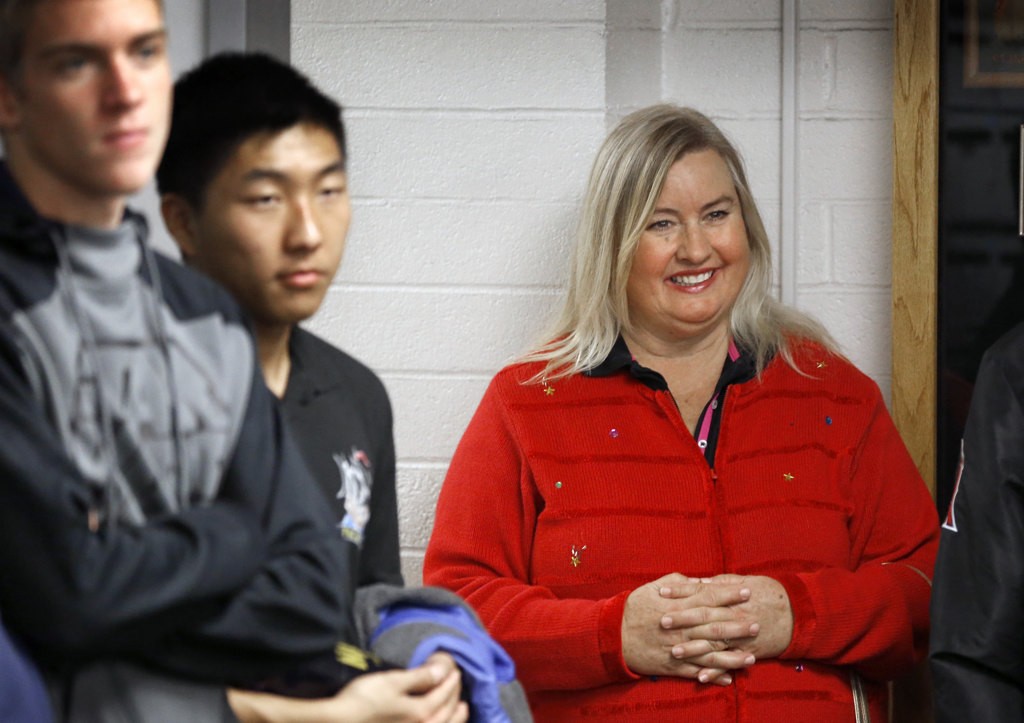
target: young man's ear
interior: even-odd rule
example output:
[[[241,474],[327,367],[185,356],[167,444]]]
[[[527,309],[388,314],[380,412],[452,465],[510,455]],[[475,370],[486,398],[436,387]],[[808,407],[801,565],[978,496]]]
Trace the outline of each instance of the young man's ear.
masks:
[[[8,131],[16,129],[18,124],[20,115],[19,110],[19,103],[17,95],[17,90],[13,85],[12,81],[6,76],[0,73],[0,131]]]
[[[180,195],[173,193],[166,193],[161,196],[161,211],[166,227],[176,242],[183,256],[186,260],[195,254],[197,239],[195,214],[190,204]]]

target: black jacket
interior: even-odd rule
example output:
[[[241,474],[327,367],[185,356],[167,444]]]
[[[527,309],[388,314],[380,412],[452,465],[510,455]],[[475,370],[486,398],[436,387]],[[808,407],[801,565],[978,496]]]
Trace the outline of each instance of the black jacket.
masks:
[[[143,248],[144,223],[130,218],[139,231],[117,239],[41,219],[32,211],[0,163],[0,605],[6,622],[42,664],[63,712],[74,710],[76,692],[87,686],[89,700],[105,689],[112,697],[131,693],[121,673],[135,666],[171,679],[206,682],[212,689],[271,677],[331,651],[337,641],[354,639],[347,555],[330,516],[259,372],[252,339],[233,300],[212,282]],[[145,701],[127,702],[129,709],[146,716]],[[103,669],[121,666],[118,676],[106,676]]]
[[[1003,721],[1024,720],[1024,324],[1009,332],[987,351],[981,363],[963,439],[962,460],[954,495],[944,522],[935,572],[931,612],[931,661],[937,721]]]

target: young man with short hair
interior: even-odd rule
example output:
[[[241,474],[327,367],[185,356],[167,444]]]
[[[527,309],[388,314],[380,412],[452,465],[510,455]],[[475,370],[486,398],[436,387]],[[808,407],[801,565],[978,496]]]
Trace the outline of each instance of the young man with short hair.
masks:
[[[42,667],[59,716],[73,721],[231,721],[224,684],[252,685],[300,670],[354,636],[347,582],[349,559],[259,372],[253,341],[234,302],[215,284],[148,249],[143,219],[126,210],[126,198],[150,180],[167,134],[171,87],[162,8],[158,0],[0,0],[0,129],[7,161],[0,165],[0,517],[0,607],[5,625],[23,642]]]
[[[261,54],[224,54],[207,60],[177,81],[170,138],[157,174],[164,218],[187,263],[223,283],[250,315],[264,374],[323,493],[324,508],[332,508],[339,535],[349,552],[350,591],[377,583],[401,585],[395,485],[395,460],[390,403],[381,381],[365,365],[296,325],[317,311],[340,263],[352,209],[347,186],[345,134],[339,106],[292,68]],[[435,655],[426,666],[361,676],[332,699],[305,701],[232,691],[232,704],[242,720],[462,721],[468,716],[467,704],[459,702],[459,676],[449,655]]]
[[[183,76],[175,85],[172,128],[157,174],[163,217],[187,264],[209,275],[228,289],[250,317],[266,384],[278,398],[303,456],[333,508],[336,523],[350,553],[353,588],[379,582],[401,585],[392,418],[387,392],[378,377],[362,363],[297,325],[318,310],[339,267],[350,222],[351,206],[347,183],[345,134],[340,107],[289,66],[261,54],[226,54],[211,58]]]

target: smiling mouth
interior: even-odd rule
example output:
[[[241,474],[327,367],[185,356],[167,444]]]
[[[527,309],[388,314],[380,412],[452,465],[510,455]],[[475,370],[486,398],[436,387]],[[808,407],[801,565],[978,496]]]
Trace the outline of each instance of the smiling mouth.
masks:
[[[690,287],[699,285],[709,280],[715,274],[714,269],[697,274],[678,274],[670,277],[669,281],[677,286]]]

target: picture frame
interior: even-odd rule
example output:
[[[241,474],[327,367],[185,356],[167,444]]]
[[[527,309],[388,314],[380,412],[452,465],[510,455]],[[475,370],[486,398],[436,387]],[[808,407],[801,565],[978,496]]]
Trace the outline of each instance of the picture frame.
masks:
[[[1024,88],[1024,0],[966,0],[964,7],[964,62],[963,85],[970,88]]]

